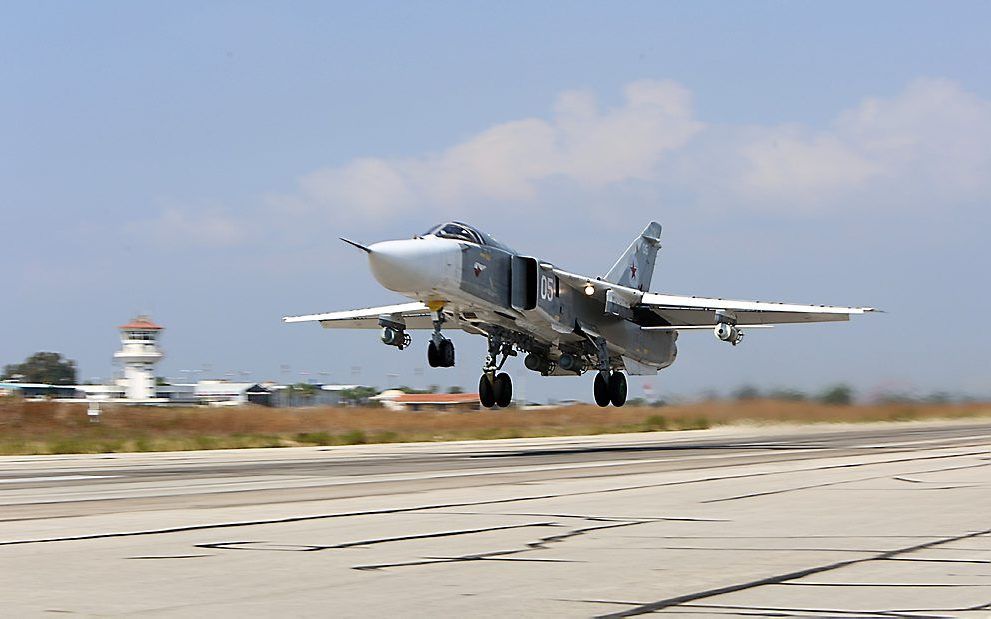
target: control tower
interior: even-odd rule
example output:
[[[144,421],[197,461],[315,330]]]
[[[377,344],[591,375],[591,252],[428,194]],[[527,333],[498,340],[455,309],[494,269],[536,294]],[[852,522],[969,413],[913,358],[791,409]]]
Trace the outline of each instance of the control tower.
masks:
[[[133,319],[130,323],[120,326],[122,349],[114,353],[114,358],[124,364],[124,375],[123,384],[126,400],[150,400],[156,398],[156,390],[154,366],[163,356],[157,341],[163,327],[152,322],[149,317],[142,315]]]

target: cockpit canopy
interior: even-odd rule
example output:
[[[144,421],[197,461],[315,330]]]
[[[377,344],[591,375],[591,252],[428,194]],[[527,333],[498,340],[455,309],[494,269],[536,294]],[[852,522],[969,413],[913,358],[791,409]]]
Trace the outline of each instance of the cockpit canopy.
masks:
[[[472,226],[461,222],[454,221],[437,225],[428,230],[423,236],[428,236],[432,235],[437,237],[467,242],[484,246],[491,246],[499,248],[511,253],[515,253],[512,249],[499,242],[489,235]]]
[[[465,241],[481,245],[484,244],[482,236],[479,232],[470,226],[457,222],[449,222],[434,226],[423,235],[426,236],[432,235],[442,238]]]

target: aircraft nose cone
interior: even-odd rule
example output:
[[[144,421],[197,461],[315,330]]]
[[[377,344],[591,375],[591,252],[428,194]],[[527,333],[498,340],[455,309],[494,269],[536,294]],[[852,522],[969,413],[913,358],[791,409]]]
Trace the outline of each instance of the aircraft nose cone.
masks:
[[[452,285],[457,286],[457,279],[460,273],[461,253],[460,246],[455,242],[434,237],[417,239],[379,242],[370,246],[369,261],[373,275],[385,288],[401,293],[426,295]]]

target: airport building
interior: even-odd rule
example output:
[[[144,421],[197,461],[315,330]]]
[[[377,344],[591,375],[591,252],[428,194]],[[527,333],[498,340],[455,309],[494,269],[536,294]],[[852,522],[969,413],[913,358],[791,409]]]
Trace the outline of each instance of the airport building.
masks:
[[[80,401],[137,405],[184,405],[233,406],[251,404],[276,407],[331,406],[340,405],[344,400],[344,393],[358,385],[335,385],[321,384],[307,385],[305,390],[275,383],[234,382],[223,380],[201,380],[195,383],[159,384],[156,375],[156,364],[165,356],[160,346],[160,337],[165,329],[145,315],[140,315],[120,327],[120,349],[113,354],[114,360],[123,366],[121,376],[106,384],[56,385],[10,381],[0,382],[0,395],[14,395],[28,399],[40,399],[64,401]]]

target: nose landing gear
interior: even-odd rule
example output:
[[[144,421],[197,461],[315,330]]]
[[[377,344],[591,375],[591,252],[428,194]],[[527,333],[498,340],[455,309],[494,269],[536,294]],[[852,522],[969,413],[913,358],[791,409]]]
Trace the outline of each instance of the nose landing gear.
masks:
[[[489,352],[479,382],[479,399],[482,406],[486,408],[496,407],[505,408],[512,404],[513,388],[511,377],[506,373],[500,371],[509,356],[516,354],[511,342],[506,341],[497,335],[489,336]],[[496,360],[499,356],[503,357],[497,364]]]
[[[450,339],[442,338],[438,344],[431,340],[428,345],[427,355],[429,367],[453,367],[455,364],[455,352],[453,343]]]
[[[434,329],[431,340],[428,345],[427,355],[429,367],[453,367],[455,364],[455,354],[454,345],[452,341],[444,337],[441,333],[441,328],[445,320],[442,309],[436,309],[436,317],[433,321]]]

